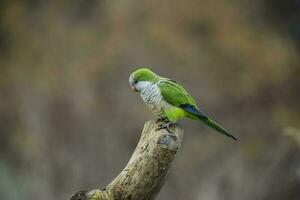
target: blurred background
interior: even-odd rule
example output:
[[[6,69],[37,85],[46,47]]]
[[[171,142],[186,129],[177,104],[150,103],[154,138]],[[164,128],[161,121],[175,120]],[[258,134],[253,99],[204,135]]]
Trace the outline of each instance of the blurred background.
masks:
[[[139,66],[148,66],[160,75],[172,78],[183,84],[199,103],[200,108],[210,115],[239,138],[238,143],[226,138],[200,123],[186,120],[181,122],[185,135],[182,147],[174,162],[169,176],[157,199],[162,200],[229,200],[300,199],[300,56],[300,0],[209,0],[162,1],[156,0],[124,0],[120,1],[98,0],[1,0],[0,5],[0,185],[1,200],[24,200],[41,199],[45,200],[64,199],[79,189],[101,188],[110,182],[122,169],[129,159],[138,141],[145,121],[154,118],[137,95],[130,90],[128,80],[129,74]]]

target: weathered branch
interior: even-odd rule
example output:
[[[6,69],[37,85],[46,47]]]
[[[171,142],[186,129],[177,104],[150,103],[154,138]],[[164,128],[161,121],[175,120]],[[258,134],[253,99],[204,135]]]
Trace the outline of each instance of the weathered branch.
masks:
[[[146,122],[139,142],[132,156],[126,166],[122,171],[105,189],[101,190],[97,189],[89,191],[84,190],[76,193],[69,200],[150,200],[155,198],[165,181],[170,168],[170,166],[182,142],[183,130],[177,126],[173,127],[173,133],[169,133],[166,129],[156,130],[159,126],[153,121]]]

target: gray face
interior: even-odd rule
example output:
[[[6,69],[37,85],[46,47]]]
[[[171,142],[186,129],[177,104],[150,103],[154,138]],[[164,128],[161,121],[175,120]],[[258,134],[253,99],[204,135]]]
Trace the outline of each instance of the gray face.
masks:
[[[138,92],[137,88],[136,88],[138,81],[134,80],[134,74],[132,73],[129,78],[129,84],[130,86],[133,91]]]
[[[134,77],[133,76],[135,75],[131,74],[129,78],[129,85],[132,87],[134,84]]]

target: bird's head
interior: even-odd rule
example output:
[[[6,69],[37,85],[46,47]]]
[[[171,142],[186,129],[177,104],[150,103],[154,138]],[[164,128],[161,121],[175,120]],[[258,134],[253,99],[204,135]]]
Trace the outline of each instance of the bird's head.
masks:
[[[148,68],[140,68],[131,73],[129,80],[130,87],[135,91],[137,92],[141,92],[146,87],[151,84],[155,83],[158,79],[158,76]]]

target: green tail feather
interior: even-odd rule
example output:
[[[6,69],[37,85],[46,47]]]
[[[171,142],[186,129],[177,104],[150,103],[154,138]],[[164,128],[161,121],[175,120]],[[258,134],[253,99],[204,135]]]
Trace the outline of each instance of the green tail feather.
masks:
[[[194,119],[197,118],[199,119],[206,124],[216,130],[222,134],[231,138],[235,140],[237,140],[237,138],[236,138],[228,132],[228,131],[208,117],[198,109],[195,105],[187,104],[182,104],[180,107],[192,115],[190,117]]]
[[[221,126],[215,122],[210,118],[208,117],[198,116],[199,119],[212,128],[216,130],[220,133],[231,138],[235,140],[237,140],[237,138],[232,135],[225,129]]]

